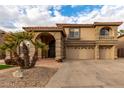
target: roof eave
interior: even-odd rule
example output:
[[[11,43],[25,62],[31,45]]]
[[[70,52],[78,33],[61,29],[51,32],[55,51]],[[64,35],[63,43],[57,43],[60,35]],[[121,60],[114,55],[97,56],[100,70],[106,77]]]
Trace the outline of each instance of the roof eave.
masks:
[[[124,36],[124,34],[121,35],[116,38],[120,38]]]
[[[58,28],[69,27],[94,27],[94,25],[92,24],[62,24],[58,23],[60,24],[56,24]]]
[[[39,29],[41,28],[37,29],[34,27],[35,28],[25,27],[21,27],[26,31],[31,32],[32,31],[36,32],[43,31],[48,31],[49,32],[50,31],[55,32],[53,31],[62,32],[63,36],[66,37],[66,35],[64,31],[62,31],[64,30],[59,28],[57,29]]]
[[[97,26],[119,26],[124,22],[94,22],[94,25]]]

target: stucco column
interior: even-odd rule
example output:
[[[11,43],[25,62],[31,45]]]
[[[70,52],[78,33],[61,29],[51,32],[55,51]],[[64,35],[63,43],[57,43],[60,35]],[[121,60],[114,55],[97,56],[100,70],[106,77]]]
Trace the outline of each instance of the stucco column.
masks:
[[[99,59],[99,45],[96,45],[95,48],[95,59]]]
[[[99,39],[100,34],[99,36],[100,32],[99,30],[101,30],[97,27],[96,26],[95,31],[96,40],[100,40]]]
[[[56,52],[56,56],[55,60],[59,62],[63,61],[62,60],[62,52],[61,41],[62,43],[61,39],[57,39],[56,42],[56,50],[55,48]]]
[[[117,48],[115,44],[113,47],[113,55],[114,55],[113,59],[117,59]]]

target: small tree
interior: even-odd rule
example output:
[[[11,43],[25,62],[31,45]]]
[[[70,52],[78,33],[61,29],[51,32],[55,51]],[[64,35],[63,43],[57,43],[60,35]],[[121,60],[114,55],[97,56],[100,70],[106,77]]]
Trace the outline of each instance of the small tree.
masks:
[[[5,51],[6,47],[2,45],[0,45],[0,59],[4,59],[6,56],[6,55]]]
[[[32,32],[18,32],[16,33],[10,33],[5,36],[4,41],[5,41],[3,45],[0,45],[0,49],[1,51],[5,51],[5,50],[10,52],[10,58],[5,58],[5,63],[9,64],[10,62],[11,66],[13,62],[17,64],[15,65],[19,65],[20,67],[25,69],[30,68],[35,66],[36,62],[38,59],[38,48],[45,48],[46,46],[45,44],[40,41],[37,40],[35,41],[32,40],[34,35],[34,33]],[[35,49],[35,50],[34,54],[32,58],[29,57],[29,51],[27,46],[25,42],[24,42],[25,40],[29,41],[34,45]],[[20,54],[20,53],[17,52],[18,48],[16,47],[20,46],[20,43],[23,43],[23,58]]]

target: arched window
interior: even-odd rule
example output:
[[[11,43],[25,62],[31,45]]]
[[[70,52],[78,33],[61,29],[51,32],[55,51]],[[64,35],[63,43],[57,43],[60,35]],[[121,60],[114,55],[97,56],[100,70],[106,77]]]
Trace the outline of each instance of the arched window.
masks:
[[[105,28],[107,27],[103,28],[100,30],[100,35],[104,36],[102,35],[104,35],[108,36],[106,35],[109,35],[110,28]]]

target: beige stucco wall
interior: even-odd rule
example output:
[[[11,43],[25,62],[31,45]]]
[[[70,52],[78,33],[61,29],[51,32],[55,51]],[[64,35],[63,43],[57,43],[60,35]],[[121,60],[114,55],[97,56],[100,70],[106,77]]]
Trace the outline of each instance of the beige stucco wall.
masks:
[[[93,28],[86,28],[82,27],[81,29],[80,27],[80,40],[95,40],[96,38],[95,33],[95,29]],[[65,28],[66,36],[67,34],[66,40],[68,38],[69,34],[69,28]]]
[[[89,27],[85,28],[87,27],[81,27],[80,30],[80,40],[97,40],[99,38],[100,30],[105,27],[107,27],[111,28],[110,33],[109,31],[109,36],[111,36],[115,38],[116,40],[117,38],[117,26],[98,26],[94,27],[95,28],[91,27],[87,28]],[[69,34],[69,28],[64,28],[65,31],[67,36],[66,39],[68,38]]]
[[[95,33],[95,29],[93,28],[81,28],[80,31],[80,36],[81,40],[95,40],[96,38]]]

